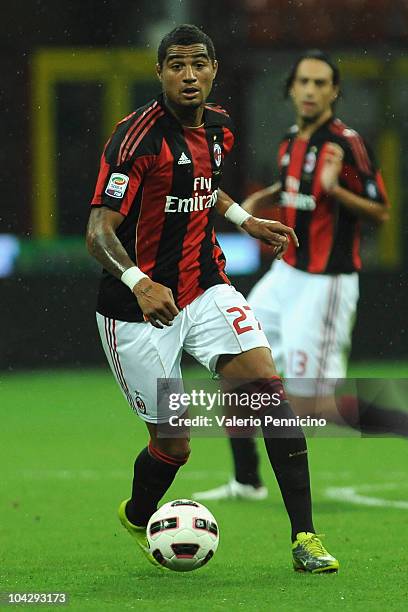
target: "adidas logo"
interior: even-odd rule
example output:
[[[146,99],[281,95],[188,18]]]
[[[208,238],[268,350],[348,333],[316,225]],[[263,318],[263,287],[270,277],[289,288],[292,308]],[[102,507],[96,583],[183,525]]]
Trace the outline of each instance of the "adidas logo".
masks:
[[[188,158],[184,152],[183,151],[178,161],[178,165],[189,164],[191,164],[191,160]]]

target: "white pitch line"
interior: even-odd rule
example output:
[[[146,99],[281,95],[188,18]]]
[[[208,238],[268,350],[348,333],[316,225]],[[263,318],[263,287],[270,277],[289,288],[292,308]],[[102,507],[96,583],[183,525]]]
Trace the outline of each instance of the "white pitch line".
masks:
[[[22,477],[28,480],[128,480],[132,478],[132,470],[108,470],[78,469],[30,470],[25,469],[16,473],[16,477]],[[200,471],[187,471],[182,475],[183,480],[188,480],[192,481],[208,479],[221,479],[227,478],[230,474],[225,471],[217,471],[204,470]]]
[[[368,492],[376,490],[394,490],[405,486],[404,484],[390,483],[382,483],[384,484],[368,485],[362,485],[350,487],[329,487],[325,489],[325,496],[333,500],[360,505],[375,507],[388,507],[408,510],[408,501],[398,500],[391,500],[362,494],[358,492],[358,490]]]

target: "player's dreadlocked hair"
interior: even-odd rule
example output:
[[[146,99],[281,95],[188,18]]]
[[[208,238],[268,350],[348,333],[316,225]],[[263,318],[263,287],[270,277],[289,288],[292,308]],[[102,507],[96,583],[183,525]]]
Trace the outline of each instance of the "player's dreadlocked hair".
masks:
[[[338,67],[330,57],[328,54],[318,49],[312,49],[303,53],[296,59],[284,84],[284,95],[286,99],[289,96],[290,90],[294,81],[299,64],[306,59],[315,59],[326,63],[332,70],[332,77],[333,85],[336,86],[340,84],[340,72]]]
[[[182,24],[164,36],[158,47],[158,64],[162,67],[168,48],[173,45],[191,45],[196,43],[200,43],[206,45],[209,57],[213,62],[216,58],[214,45],[209,36],[196,26],[191,24]]]

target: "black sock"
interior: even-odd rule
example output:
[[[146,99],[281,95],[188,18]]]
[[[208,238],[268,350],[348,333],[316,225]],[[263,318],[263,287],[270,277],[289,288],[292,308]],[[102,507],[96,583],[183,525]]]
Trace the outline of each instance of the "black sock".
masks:
[[[364,433],[372,435],[391,434],[406,437],[408,437],[408,413],[399,410],[380,407],[376,404],[351,396],[341,396],[338,401],[338,407],[341,415],[350,426]]]
[[[297,419],[286,399],[281,379],[277,377],[271,379],[255,381],[248,386],[248,390],[253,393],[256,391],[259,395],[263,393],[267,394],[279,403],[270,406],[262,412],[261,417],[263,435],[268,456],[278,482],[291,525],[293,542],[298,532],[315,532],[313,524],[311,494],[306,441],[302,428],[293,423]],[[279,426],[273,423],[273,419],[279,419]],[[291,419],[287,425],[281,419]],[[270,417],[269,421],[265,417]]]
[[[277,479],[291,524],[293,542],[296,538],[296,534],[300,532],[314,532],[310,484],[306,440],[300,426],[278,427],[269,424],[262,426],[265,444],[269,459]],[[279,407],[268,411],[264,416],[270,416],[274,418],[296,418],[288,402],[284,400]]]
[[[235,479],[242,484],[248,484],[257,487],[261,487],[262,483],[259,473],[259,457],[256,446],[256,442],[254,438],[229,437],[233,457],[235,473]]]
[[[260,417],[266,450],[280,488],[284,503],[290,519],[293,542],[299,532],[315,532],[313,525],[311,495],[306,440],[301,427],[296,425],[296,417],[286,399],[281,379],[277,376],[269,379],[252,380],[238,386],[229,385],[240,398],[238,402],[239,406],[249,405],[243,402],[250,396],[255,399],[265,396],[270,396],[269,406],[260,410],[255,416]],[[283,419],[290,419],[289,424],[285,425]],[[279,426],[272,421],[279,418]]]
[[[127,517],[132,524],[139,526],[146,526],[151,516],[157,509],[157,504],[169,488],[173,481],[180,467],[185,463],[174,459],[165,455],[150,446],[143,449],[136,459],[134,465],[134,474],[132,490],[132,495],[126,507],[126,513]]]
[[[296,539],[296,534],[300,532],[314,532],[310,484],[306,440],[300,426],[277,427],[272,424],[267,424],[262,427],[264,434],[264,440],[269,459],[277,479],[291,524],[292,532],[292,541]],[[282,401],[279,407],[268,411],[264,416],[269,416],[280,419],[294,419],[295,415],[287,401]]]

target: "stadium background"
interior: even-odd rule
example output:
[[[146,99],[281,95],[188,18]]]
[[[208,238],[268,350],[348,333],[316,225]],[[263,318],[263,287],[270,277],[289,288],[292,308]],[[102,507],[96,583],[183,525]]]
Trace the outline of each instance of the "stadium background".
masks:
[[[305,580],[290,573],[287,522],[273,478],[262,454],[262,470],[272,496],[255,508],[248,502],[211,505],[223,534],[218,554],[207,568],[190,576],[156,576],[138,557],[115,519],[115,506],[127,492],[135,450],[145,443],[144,427],[127,408],[107,368],[96,331],[94,309],[99,269],[86,253],[83,238],[102,145],[118,119],[159,91],[154,76],[155,50],[162,35],[180,22],[197,23],[213,37],[221,66],[212,98],[226,107],[234,118],[238,134],[236,150],[225,175],[224,188],[237,199],[273,179],[275,147],[285,127],[293,121],[292,107],[282,99],[283,79],[298,50],[321,46],[340,59],[344,93],[338,105],[338,115],[362,133],[374,147],[385,176],[393,208],[391,222],[379,232],[366,230],[359,313],[354,336],[351,375],[387,378],[407,378],[408,345],[406,327],[408,194],[407,190],[408,84],[408,0],[363,0],[100,0],[13,0],[3,18],[0,56],[2,112],[0,247],[0,466],[0,591],[68,591],[74,609],[151,609],[159,603],[178,610],[286,609],[335,610],[403,610],[408,597],[405,536],[408,525],[406,441],[391,439],[362,440],[352,436],[310,440],[313,482],[317,521],[328,534],[328,548],[340,557],[343,571],[333,582]],[[225,440],[196,439],[191,460],[169,493],[173,498],[221,484],[231,471]],[[268,252],[239,242],[243,237],[220,219],[220,227],[240,264],[232,279],[245,293],[269,265]],[[406,381],[393,386],[393,402],[406,409]],[[189,368],[190,376],[202,375]]]
[[[83,236],[101,148],[116,121],[159,91],[154,75],[155,50],[162,35],[179,22],[195,22],[208,30],[214,39],[220,62],[220,70],[212,98],[227,108],[235,120],[238,136],[235,154],[228,166],[223,186],[239,201],[251,190],[269,183],[274,176],[276,145],[286,126],[293,121],[292,109],[282,96],[283,79],[296,52],[307,47],[323,47],[340,59],[344,94],[338,106],[339,116],[361,132],[372,143],[384,173],[393,207],[392,221],[379,232],[367,230],[364,245],[365,270],[361,278],[361,300],[353,347],[352,359],[403,359],[408,357],[408,347],[404,307],[406,296],[408,193],[404,178],[408,170],[406,105],[408,93],[408,60],[403,51],[408,28],[408,2],[396,0],[389,9],[386,0],[345,0],[289,2],[283,0],[161,1],[56,2],[15,0],[7,9],[1,56],[3,112],[2,131],[2,207],[0,231],[1,317],[3,328],[0,350],[1,369],[99,364],[104,360],[96,340],[93,312],[98,271],[84,251]],[[262,250],[260,268],[248,261],[250,275],[232,275],[235,283],[245,292],[269,265],[267,250]],[[232,225],[220,223],[220,230],[234,232]]]

